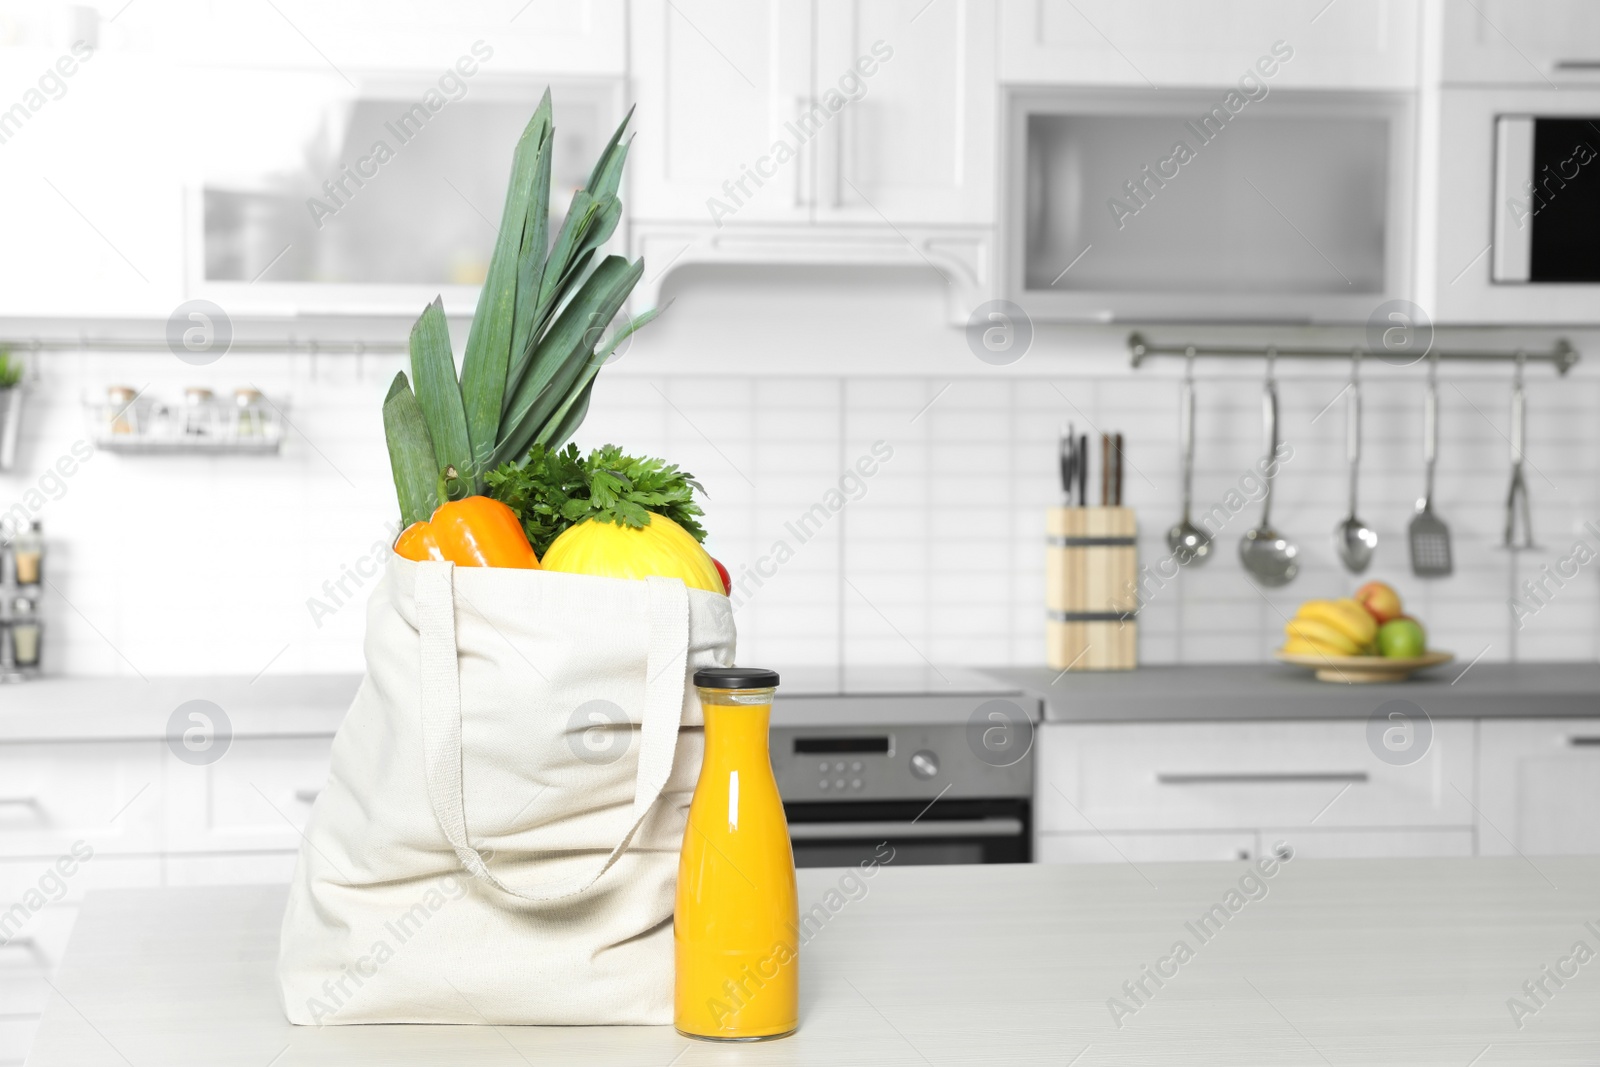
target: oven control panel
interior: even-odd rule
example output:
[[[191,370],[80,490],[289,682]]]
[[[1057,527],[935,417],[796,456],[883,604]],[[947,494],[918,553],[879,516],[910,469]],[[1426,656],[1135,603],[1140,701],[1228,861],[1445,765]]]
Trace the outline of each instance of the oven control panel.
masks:
[[[1002,737],[1010,723],[990,725],[987,737],[977,736],[963,723],[879,726],[858,725],[825,727],[773,726],[770,739],[772,760],[781,795],[788,802],[809,801],[902,800],[948,795],[954,797],[1031,797],[1032,788],[1032,724],[1015,724],[1015,737]],[[1004,740],[1013,742],[1012,751],[1004,751]]]

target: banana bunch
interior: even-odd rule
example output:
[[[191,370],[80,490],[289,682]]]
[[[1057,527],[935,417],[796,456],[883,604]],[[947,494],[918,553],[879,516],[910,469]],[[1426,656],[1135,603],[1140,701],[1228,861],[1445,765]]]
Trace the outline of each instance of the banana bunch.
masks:
[[[1330,657],[1374,654],[1377,624],[1373,616],[1357,601],[1347,598],[1333,600],[1308,600],[1301,605],[1295,617],[1285,625],[1286,640],[1283,651],[1294,654],[1312,654]]]

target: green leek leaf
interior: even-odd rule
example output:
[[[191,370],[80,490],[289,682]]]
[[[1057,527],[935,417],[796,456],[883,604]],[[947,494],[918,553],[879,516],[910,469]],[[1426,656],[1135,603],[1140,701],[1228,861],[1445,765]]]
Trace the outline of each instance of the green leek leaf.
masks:
[[[487,460],[496,443],[512,343],[525,219],[538,170],[548,167],[552,122],[551,100],[548,88],[519,140],[515,153],[499,232],[466,347],[461,378],[461,391],[467,413],[473,462],[468,465],[474,473],[487,469]]]
[[[410,337],[411,363],[416,398],[423,413],[434,448],[437,468],[454,467],[461,478],[475,480],[476,475],[469,443],[468,428],[441,298],[437,298],[424,311],[413,327]]]
[[[438,467],[422,409],[411,389],[404,372],[399,372],[393,381],[383,406],[385,433],[403,526],[429,519],[440,502],[437,498]]]

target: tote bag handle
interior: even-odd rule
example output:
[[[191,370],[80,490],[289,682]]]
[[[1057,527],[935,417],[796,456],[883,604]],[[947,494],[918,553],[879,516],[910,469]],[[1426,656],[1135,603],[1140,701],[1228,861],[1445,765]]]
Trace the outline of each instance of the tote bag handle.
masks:
[[[431,804],[443,832],[466,872],[510,896],[539,904],[577,896],[592,887],[625,851],[662,792],[673,768],[681,715],[688,654],[689,616],[687,589],[680,580],[648,577],[649,637],[645,698],[631,822],[621,839],[591,871],[532,890],[508,886],[491,872],[482,856],[469,842],[463,807],[461,690],[455,624],[452,563],[429,561],[418,565],[415,588],[420,645],[421,722],[427,786]]]

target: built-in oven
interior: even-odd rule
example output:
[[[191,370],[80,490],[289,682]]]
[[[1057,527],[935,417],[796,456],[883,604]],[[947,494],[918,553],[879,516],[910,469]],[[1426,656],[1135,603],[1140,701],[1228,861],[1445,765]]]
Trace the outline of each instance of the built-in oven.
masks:
[[[981,676],[945,670],[942,683],[932,672],[883,670],[805,675],[787,672],[774,707],[771,740],[772,763],[784,801],[797,867],[855,865],[870,860],[897,865],[1023,863],[1032,859],[1033,735],[1041,713],[1038,699]]]

